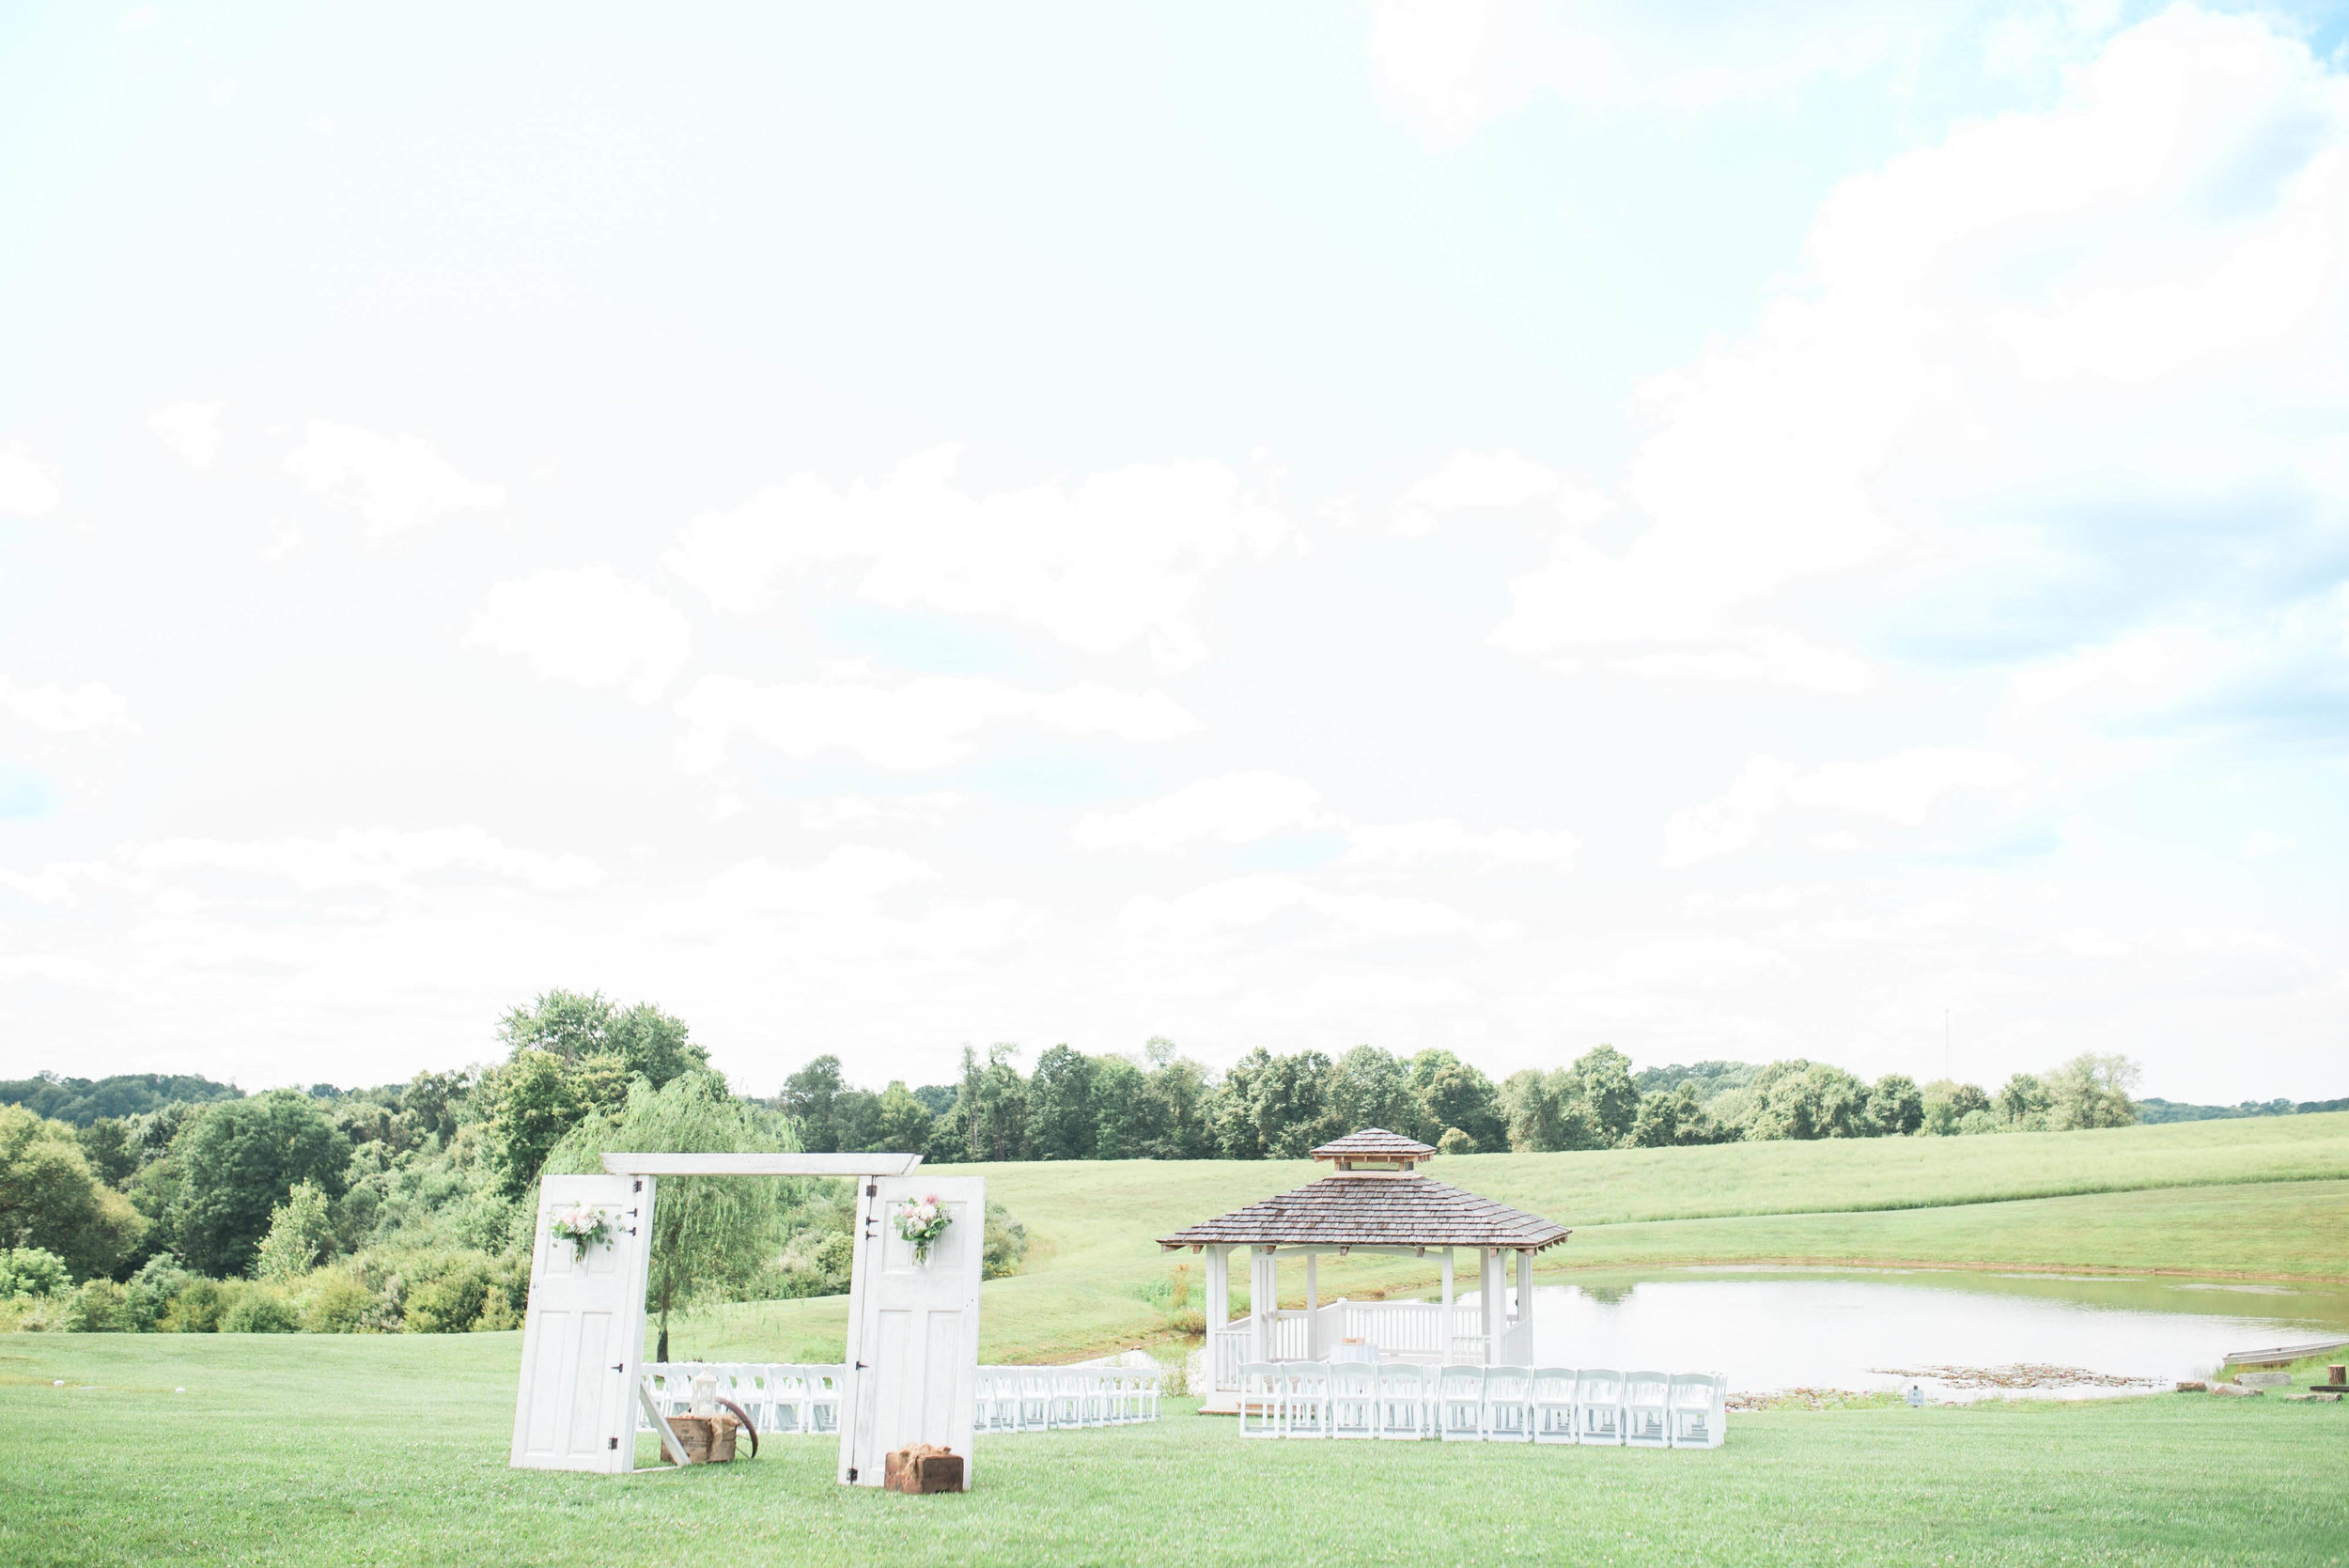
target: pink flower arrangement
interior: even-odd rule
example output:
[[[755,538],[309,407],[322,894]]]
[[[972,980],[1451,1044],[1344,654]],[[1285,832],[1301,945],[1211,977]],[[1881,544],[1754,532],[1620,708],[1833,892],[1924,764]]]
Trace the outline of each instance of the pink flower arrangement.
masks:
[[[926,1265],[931,1248],[951,1223],[951,1217],[934,1193],[918,1200],[908,1199],[897,1206],[893,1217],[895,1228],[901,1238],[911,1244],[916,1263]]]
[[[611,1217],[604,1210],[586,1204],[578,1204],[555,1211],[551,1219],[550,1231],[556,1239],[568,1241],[574,1246],[575,1259],[583,1260],[589,1247],[608,1242],[611,1233]]]

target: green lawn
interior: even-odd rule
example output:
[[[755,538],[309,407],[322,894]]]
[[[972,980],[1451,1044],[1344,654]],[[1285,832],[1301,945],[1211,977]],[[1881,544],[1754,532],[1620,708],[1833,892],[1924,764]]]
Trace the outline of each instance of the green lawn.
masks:
[[[25,1336],[0,1341],[0,1560],[31,1565],[171,1561],[364,1564],[1084,1563],[1550,1562],[2335,1563],[2349,1561],[2349,1406],[2172,1395],[2080,1405],[1734,1415],[1728,1447],[1711,1453],[1514,1447],[1243,1442],[1231,1421],[1176,1412],[1154,1427],[983,1439],[972,1495],[920,1499],[836,1487],[829,1441],[782,1438],[754,1463],[619,1479],[507,1470],[517,1337]]]
[[[2133,1270],[2309,1279],[2349,1279],[2349,1112],[2038,1135],[1736,1144],[1707,1148],[1453,1157],[1434,1162],[1435,1176],[1574,1225],[1573,1239],[1544,1256],[1541,1272],[1722,1263],[1791,1262]],[[1025,1222],[1034,1244],[1020,1275],[987,1286],[983,1355],[996,1360],[1067,1359],[1165,1337],[1168,1318],[1145,1295],[1188,1262],[1195,1289],[1205,1279],[1195,1257],[1159,1253],[1153,1237],[1316,1176],[1311,1162],[1130,1162],[957,1166],[988,1176],[990,1195]],[[727,1308],[687,1326],[676,1339],[681,1355],[836,1359],[845,1337],[845,1302],[834,1298]],[[1324,1260],[1323,1296],[1424,1290],[1438,1278],[1432,1261]]]

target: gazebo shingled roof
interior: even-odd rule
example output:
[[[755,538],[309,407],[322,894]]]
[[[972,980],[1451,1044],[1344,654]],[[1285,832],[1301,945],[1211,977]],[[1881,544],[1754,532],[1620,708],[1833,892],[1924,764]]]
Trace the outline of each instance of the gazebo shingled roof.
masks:
[[[1392,1176],[1338,1173],[1159,1238],[1162,1248],[1246,1245],[1330,1247],[1486,1248],[1537,1251],[1565,1241],[1571,1231],[1547,1219],[1423,1176],[1400,1181]]]

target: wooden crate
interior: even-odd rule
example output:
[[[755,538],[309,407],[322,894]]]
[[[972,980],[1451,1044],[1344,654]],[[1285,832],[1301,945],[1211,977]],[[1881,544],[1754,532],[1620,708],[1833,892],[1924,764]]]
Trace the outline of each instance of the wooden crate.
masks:
[[[723,1414],[714,1418],[670,1416],[668,1423],[686,1452],[688,1463],[729,1463],[736,1457],[736,1435],[739,1423],[733,1417]],[[662,1445],[662,1461],[670,1463],[667,1449]]]
[[[964,1490],[964,1458],[943,1449],[919,1444],[912,1448],[893,1452],[885,1456],[884,1489],[916,1495]]]

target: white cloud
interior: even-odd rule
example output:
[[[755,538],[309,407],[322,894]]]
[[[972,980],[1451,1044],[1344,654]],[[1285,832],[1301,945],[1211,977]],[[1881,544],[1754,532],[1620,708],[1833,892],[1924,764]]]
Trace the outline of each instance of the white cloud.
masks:
[[[306,892],[368,888],[385,892],[399,891],[421,877],[472,875],[520,883],[541,892],[571,892],[596,887],[606,875],[592,859],[573,853],[551,854],[511,846],[474,825],[449,828],[403,831],[381,828],[344,830],[330,839],[290,837],[258,842],[183,837],[127,847],[116,857],[123,864],[148,875],[198,868],[286,881]]]
[[[841,489],[808,473],[761,491],[739,509],[702,516],[688,525],[663,564],[726,610],[748,614],[772,604],[779,585],[825,566],[847,570],[860,598],[879,605],[998,617],[1037,629],[1084,652],[1106,655],[1145,640],[1160,664],[1178,668],[1204,657],[1204,644],[1189,613],[1206,575],[1237,557],[1265,555],[1291,536],[1287,521],[1220,464],[1202,462],[1130,467],[1010,491],[976,495],[953,483],[959,449],[946,445],[917,457],[877,484],[857,481]]]
[[[715,771],[737,733],[748,734],[786,755],[802,759],[833,748],[848,751],[881,767],[908,770],[943,766],[970,754],[979,731],[1001,722],[1028,722],[1049,730],[1143,743],[1172,739],[1198,731],[1199,722],[1161,691],[1131,692],[1087,682],[1054,692],[1034,692],[988,678],[931,676],[886,687],[854,676],[762,686],[738,676],[716,675],[703,676],[677,705],[689,728],[677,746],[678,765],[690,774]]]
[[[780,865],[763,855],[739,862],[712,877],[696,899],[668,903],[652,912],[646,929],[660,937],[767,950],[782,939],[797,955],[826,960],[863,960],[894,954],[954,961],[999,949],[1034,924],[1032,914],[1009,897],[941,903],[899,914],[888,908],[894,897],[941,881],[938,869],[920,858],[895,848],[853,843],[837,846],[811,866]]]
[[[2263,859],[2287,852],[2299,846],[2292,836],[2259,828],[2248,835],[2241,847],[2240,854],[2247,860]]]
[[[71,691],[56,686],[28,687],[18,685],[0,675],[0,709],[46,731],[64,733],[84,733],[106,730],[135,730],[123,697],[103,683],[86,682]]]
[[[1547,565],[1519,578],[1495,643],[1529,657],[1649,675],[1745,679],[1849,692],[1872,684],[1869,665],[1843,647],[1860,605],[1927,584],[2007,599],[2076,578],[2101,586],[2084,608],[2109,616],[2176,599],[2206,602],[2270,540],[2266,582],[2289,582],[2304,514],[2276,498],[2297,493],[2328,507],[2349,505],[2349,450],[2322,415],[2349,394],[2349,296],[2338,285],[2349,196],[2349,92],[2297,42],[2247,19],[2177,8],[2121,35],[2043,111],[1981,119],[1837,189],[1813,220],[1804,271],[1777,290],[1755,332],[1644,390],[1654,427],[1612,489],[1645,526],[1618,554],[1563,528]],[[2201,516],[2207,571],[2181,567],[2175,548],[2132,548],[2108,520],[2136,511],[2174,520],[2181,506]],[[2004,635],[2085,639],[2110,629],[2045,615]],[[1939,612],[1965,629],[2014,618]]]
[[[1382,0],[1373,10],[1367,48],[1375,85],[1387,101],[1438,142],[1453,142],[1544,93],[1590,108],[1662,107],[1679,111],[1783,96],[1819,79],[1845,79],[1885,70],[1906,69],[1973,6],[1921,3],[1892,8],[1850,3],[1686,12],[1620,0],[1587,0],[1571,6],[1532,0]],[[2051,29],[2032,37],[2031,47],[2051,48],[2060,36]]]
[[[39,465],[19,446],[0,450],[0,516],[39,517],[54,510],[63,497],[58,471]]]
[[[221,402],[181,401],[158,410],[148,421],[150,428],[167,447],[194,468],[210,468],[215,458],[221,442],[220,418],[225,406]]]
[[[943,823],[950,815],[965,804],[965,798],[954,792],[936,791],[899,796],[838,796],[801,802],[797,810],[801,827],[809,832],[823,832],[898,822],[933,828]]]
[[[1570,866],[1579,843],[1571,832],[1505,829],[1479,832],[1449,818],[1386,824],[1360,823],[1324,807],[1319,792],[1300,778],[1257,769],[1210,777],[1124,811],[1091,811],[1072,827],[1070,840],[1081,848],[1166,853],[1204,843],[1238,845],[1286,833],[1320,831],[1343,831],[1349,842],[1338,863],[1348,868],[1403,872],[1447,861],[1487,866]],[[1240,883],[1235,887],[1261,891],[1271,884]]]
[[[466,643],[527,659],[539,675],[591,688],[625,686],[632,698],[645,703],[659,695],[690,657],[690,623],[663,595],[618,576],[607,563],[578,568],[543,570],[529,578],[494,586],[467,633]]]
[[[1505,923],[1480,923],[1455,908],[1426,899],[1326,891],[1295,877],[1274,874],[1258,874],[1212,882],[1173,899],[1143,894],[1128,901],[1119,913],[1120,926],[1133,937],[1206,939],[1260,929],[1284,916],[1301,917],[1327,935],[1349,941],[1476,936],[1498,939],[1514,933]]]
[[[1162,853],[1206,840],[1232,845],[1343,821],[1320,810],[1318,792],[1302,780],[1268,771],[1250,771],[1207,778],[1127,811],[1089,813],[1073,827],[1070,837],[1079,847],[1090,849],[1135,849]]]
[[[381,539],[431,524],[453,511],[495,511],[505,501],[503,487],[473,481],[453,468],[419,437],[404,434],[396,437],[314,418],[306,423],[304,442],[288,452],[283,466],[319,496],[355,506],[365,520],[369,538]]]
[[[1461,862],[1491,867],[1544,867],[1563,871],[1571,867],[1580,843],[1573,832],[1504,829],[1482,832],[1470,830],[1455,819],[1438,819],[1381,825],[1361,824],[1352,827],[1350,843],[1341,864],[1407,870],[1444,862]]]
[[[1486,453],[1455,450],[1442,468],[1414,483],[1396,499],[1393,531],[1406,536],[1430,533],[1437,519],[1455,511],[1477,509],[1513,509],[1539,504],[1563,511],[1576,524],[1595,520],[1612,509],[1610,501],[1586,481],[1525,458],[1510,448]]]
[[[2026,770],[2015,758],[1978,750],[1940,747],[1913,749],[1868,762],[1836,762],[1807,770],[1767,755],[1753,758],[1723,797],[1674,814],[1665,826],[1665,864],[1677,868],[1733,852],[1752,843],[1766,818],[1789,806],[1851,812],[1911,827],[1921,824],[1938,800],[1960,789],[1996,790],[2016,783]]]

